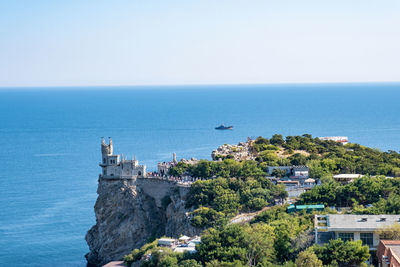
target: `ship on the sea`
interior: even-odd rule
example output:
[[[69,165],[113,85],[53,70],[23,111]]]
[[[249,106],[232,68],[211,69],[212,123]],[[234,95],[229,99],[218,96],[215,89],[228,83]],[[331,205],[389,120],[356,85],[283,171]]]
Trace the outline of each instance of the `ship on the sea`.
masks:
[[[217,130],[232,130],[233,128],[233,126],[225,126],[222,124],[219,126],[214,128]]]

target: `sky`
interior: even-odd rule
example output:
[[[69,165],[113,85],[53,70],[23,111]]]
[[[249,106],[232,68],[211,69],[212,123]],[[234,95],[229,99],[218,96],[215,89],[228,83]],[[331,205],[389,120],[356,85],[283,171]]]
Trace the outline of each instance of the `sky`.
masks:
[[[400,0],[394,0],[214,0],[165,0],[161,1],[151,0],[138,1],[132,0],[0,0],[0,87],[37,86],[84,86],[139,85],[214,84],[322,83],[339,82],[375,82],[400,81]]]

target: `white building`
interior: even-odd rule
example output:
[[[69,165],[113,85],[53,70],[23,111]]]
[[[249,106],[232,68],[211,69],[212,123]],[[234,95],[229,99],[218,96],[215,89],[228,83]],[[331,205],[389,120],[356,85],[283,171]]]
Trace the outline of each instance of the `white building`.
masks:
[[[103,168],[100,177],[106,179],[134,179],[140,177],[147,177],[146,169],[146,165],[139,165],[138,161],[135,159],[128,160],[119,155],[113,155],[113,145],[112,140],[110,137],[108,146],[105,141],[103,137],[101,144],[102,160],[99,165]]]
[[[363,175],[359,174],[337,174],[339,175],[334,175],[333,178],[334,180],[343,184],[345,184],[353,182],[355,179],[363,177]]]
[[[400,215],[389,215],[385,214],[381,215],[364,215],[342,214],[331,214],[327,215],[315,215],[315,221],[316,243],[321,244],[329,242],[330,239],[342,239],[343,241],[352,240],[362,240],[363,244],[369,246],[371,250],[376,250],[380,240],[379,235],[375,232],[383,227],[391,226],[396,223],[400,223]]]
[[[330,136],[328,137],[318,137],[318,139],[327,141],[326,140],[338,142],[343,144],[344,145],[348,143],[348,137],[346,136]]]

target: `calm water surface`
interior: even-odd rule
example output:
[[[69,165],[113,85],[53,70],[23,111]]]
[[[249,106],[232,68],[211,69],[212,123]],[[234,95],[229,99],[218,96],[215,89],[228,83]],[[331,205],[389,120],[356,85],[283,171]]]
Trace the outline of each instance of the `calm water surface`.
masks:
[[[344,84],[338,85],[227,86],[140,88],[80,88],[73,90],[11,90],[0,91],[0,213],[0,266],[85,266],[84,254],[88,251],[84,238],[86,232],[95,222],[93,207],[96,199],[97,178],[100,170],[98,163],[100,159],[100,137],[113,136],[115,152],[130,156],[136,155],[139,161],[147,165],[150,170],[155,169],[157,161],[169,160],[173,152],[177,152],[177,157],[210,159],[210,152],[221,144],[245,141],[247,137],[270,136],[275,133],[286,135],[297,135],[309,133],[314,136],[345,135],[353,142],[386,150],[400,150],[400,84]],[[234,125],[234,131],[217,131],[212,128],[222,123]]]

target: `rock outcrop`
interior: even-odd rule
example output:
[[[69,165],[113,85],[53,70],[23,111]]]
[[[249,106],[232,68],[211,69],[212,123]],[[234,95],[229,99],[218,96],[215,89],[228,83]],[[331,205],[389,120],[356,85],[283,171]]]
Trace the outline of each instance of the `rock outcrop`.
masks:
[[[252,150],[252,145],[254,141],[248,138],[247,142],[241,142],[236,145],[226,144],[222,145],[215,150],[213,150],[211,156],[214,161],[218,160],[229,159],[233,159],[237,161],[248,160],[253,160],[255,159],[255,155]]]
[[[189,188],[181,186],[171,182],[163,180],[147,178],[132,180],[111,180],[99,179],[98,190],[98,198],[95,205],[96,224],[88,232],[85,238],[89,246],[90,251],[86,256],[88,263],[99,266],[113,260],[121,260],[123,256],[130,253],[133,249],[138,248],[145,244],[149,239],[162,236],[177,237],[181,235],[186,235],[191,236],[199,234],[200,230],[191,226],[190,223],[189,210],[185,209],[185,198]]]

